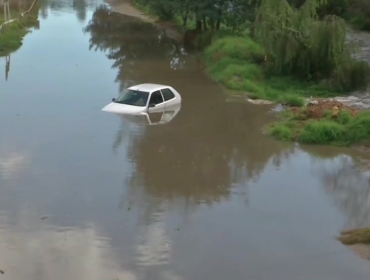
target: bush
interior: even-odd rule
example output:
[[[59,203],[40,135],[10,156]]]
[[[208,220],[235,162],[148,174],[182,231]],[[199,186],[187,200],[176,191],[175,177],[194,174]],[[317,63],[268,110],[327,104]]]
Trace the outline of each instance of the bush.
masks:
[[[363,112],[356,117],[351,119],[348,123],[347,126],[347,136],[348,140],[352,143],[361,143],[366,142],[367,144],[370,140],[370,112]]]
[[[347,124],[353,119],[352,115],[347,111],[341,111],[339,114],[337,120],[336,118],[336,122],[339,122],[337,123],[345,125]]]
[[[346,16],[348,20],[352,23],[355,28],[362,30],[370,30],[370,2],[367,0],[352,0],[348,8]]]
[[[204,55],[206,61],[211,62],[216,62],[224,58],[239,60],[245,62],[249,62],[260,63],[264,58],[264,51],[262,47],[251,39],[247,37],[226,37],[214,41],[212,45],[205,50]]]
[[[291,93],[289,93],[282,96],[279,101],[283,104],[295,107],[302,107],[305,103],[305,99],[297,94]]]
[[[294,1],[297,6],[301,5],[299,9],[292,8],[287,0],[263,0],[258,8],[254,25],[254,37],[265,49],[268,55],[268,68],[276,75],[293,76],[302,81],[314,81],[329,80],[335,90],[349,91],[363,89],[369,82],[370,68],[368,64],[357,62],[351,57],[352,47],[346,43],[347,24],[343,19],[327,12],[336,10],[339,14],[347,5],[345,0],[334,1],[330,0],[322,9],[327,9],[324,16],[320,21],[317,8],[320,0],[305,0],[303,6],[299,1]]]
[[[307,144],[332,144],[343,145],[344,131],[344,126],[341,125],[333,121],[324,120],[320,121],[312,121],[305,125],[299,137],[299,142]]]
[[[243,38],[227,36],[214,40],[212,44],[204,50],[204,59],[207,67],[207,71],[212,78],[232,90],[246,91],[249,97],[253,99],[265,99],[280,102],[290,106],[303,106],[305,102],[304,96],[332,96],[336,94],[327,90],[320,85],[309,83],[303,83],[291,77],[279,76],[269,76],[265,67],[264,58],[264,52],[262,47],[248,37]]]
[[[330,80],[330,87],[339,90],[350,91],[353,89],[362,90],[367,88],[370,78],[370,68],[368,63],[363,61],[357,61],[353,60],[348,63],[343,64],[334,71],[332,76]]]
[[[318,14],[320,18],[322,18],[327,15],[336,15],[341,17],[345,16],[348,9],[350,5],[350,0],[327,0],[327,4],[321,5],[318,9]]]
[[[299,142],[306,144],[334,145],[339,146],[348,146],[356,144],[370,145],[370,111],[362,112],[356,116],[352,116],[350,112],[344,110],[340,111],[339,116],[333,116],[333,112],[331,111],[324,112],[323,117],[318,120],[308,120],[301,114],[306,111],[302,110],[300,111],[288,111],[283,113],[283,121],[276,124],[271,125],[269,131],[271,135],[280,140],[287,141],[289,139],[294,140],[290,134],[296,135]]]
[[[276,124],[269,129],[269,133],[276,138],[282,141],[290,141],[294,140],[294,138],[292,130],[286,125],[280,124]]]

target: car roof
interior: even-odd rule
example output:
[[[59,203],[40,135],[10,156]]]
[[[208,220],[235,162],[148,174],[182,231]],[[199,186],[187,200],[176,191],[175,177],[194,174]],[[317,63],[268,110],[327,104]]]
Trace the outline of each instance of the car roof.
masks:
[[[165,88],[170,88],[170,86],[158,84],[150,83],[142,83],[144,84],[135,85],[130,87],[129,89],[141,91],[148,92],[150,92],[158,90]]]

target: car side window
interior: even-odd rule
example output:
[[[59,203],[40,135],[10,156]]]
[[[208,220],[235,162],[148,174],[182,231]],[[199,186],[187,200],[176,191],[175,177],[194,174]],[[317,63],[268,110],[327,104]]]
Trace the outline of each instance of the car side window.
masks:
[[[165,101],[171,100],[171,99],[175,98],[175,96],[173,92],[168,88],[164,89],[161,90],[161,91],[163,95]]]
[[[154,104],[156,105],[164,102],[163,99],[162,95],[160,91],[156,91],[152,93],[151,96],[149,104]]]

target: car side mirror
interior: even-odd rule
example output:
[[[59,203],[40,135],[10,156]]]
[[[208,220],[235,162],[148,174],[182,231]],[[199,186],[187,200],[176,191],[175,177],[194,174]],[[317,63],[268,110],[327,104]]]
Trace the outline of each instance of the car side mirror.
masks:
[[[116,98],[112,98],[112,102],[115,102],[116,100]]]
[[[153,102],[152,104],[149,104],[149,107],[152,108],[156,106]]]

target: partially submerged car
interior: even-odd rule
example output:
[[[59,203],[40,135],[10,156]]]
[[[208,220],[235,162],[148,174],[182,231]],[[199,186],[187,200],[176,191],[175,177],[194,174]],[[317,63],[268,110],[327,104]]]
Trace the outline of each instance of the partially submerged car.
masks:
[[[166,111],[166,109],[181,104],[181,96],[173,87],[159,84],[144,83],[127,88],[117,99],[113,98],[111,103],[106,106],[102,109],[103,111],[121,114],[138,115]]]

